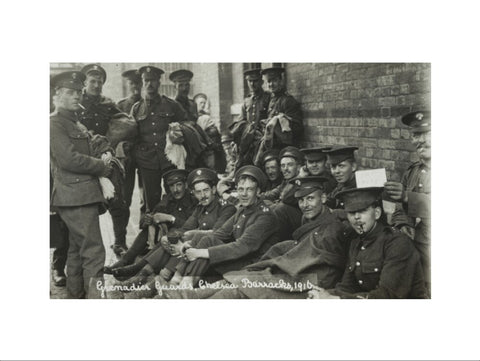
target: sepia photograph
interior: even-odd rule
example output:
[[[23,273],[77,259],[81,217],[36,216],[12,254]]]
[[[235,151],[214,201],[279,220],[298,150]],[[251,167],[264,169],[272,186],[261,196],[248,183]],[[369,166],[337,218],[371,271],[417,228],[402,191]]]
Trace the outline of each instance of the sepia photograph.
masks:
[[[70,63],[50,63],[50,196],[51,298],[140,299],[291,299],[399,299],[432,297],[430,241],[431,77],[428,63]]]

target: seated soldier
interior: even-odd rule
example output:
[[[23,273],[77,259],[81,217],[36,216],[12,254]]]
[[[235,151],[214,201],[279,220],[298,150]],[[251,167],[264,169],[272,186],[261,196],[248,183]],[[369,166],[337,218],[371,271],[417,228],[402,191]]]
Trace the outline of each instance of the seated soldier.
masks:
[[[358,149],[357,147],[345,146],[335,146],[328,150],[324,151],[327,155],[327,161],[330,165],[332,174],[337,182],[337,186],[327,195],[326,204],[330,209],[334,210],[337,217],[342,221],[346,221],[346,215],[343,209],[343,205],[339,200],[335,198],[336,194],[344,190],[356,187],[355,172],[357,169],[357,164],[354,155],[354,151]]]
[[[137,284],[144,283],[151,276],[158,273],[165,280],[169,281],[176,270],[180,279],[186,266],[187,262],[177,257],[184,246],[195,246],[197,241],[203,236],[211,234],[217,229],[221,227],[236,211],[235,206],[222,199],[217,196],[215,183],[218,179],[216,171],[204,168],[200,168],[191,172],[187,179],[188,186],[193,192],[199,203],[195,207],[192,214],[186,221],[181,228],[169,233],[163,236],[161,241],[162,247],[157,247],[146,255],[140,262],[144,265],[137,275],[129,280],[128,284]],[[170,242],[172,238],[176,238],[174,245]],[[173,279],[171,283],[176,283]],[[143,293],[141,297],[146,297]]]
[[[322,288],[310,291],[311,298],[426,298],[426,291],[424,283],[424,277],[419,255],[410,239],[404,234],[381,222],[382,209],[381,204],[381,195],[383,188],[375,187],[346,189],[335,196],[343,202],[348,220],[354,231],[350,247],[347,266],[341,282],[333,289],[326,291]]]
[[[263,153],[262,163],[265,174],[267,175],[268,181],[266,189],[267,192],[275,188],[281,184],[283,180],[282,174],[280,170],[279,151],[277,150],[270,150]]]
[[[195,247],[186,249],[185,255],[190,263],[186,266],[185,275],[180,284],[184,287],[192,287],[206,271],[212,268],[221,275],[232,270],[239,270],[244,266],[258,260],[273,244],[277,243],[278,239],[276,234],[278,226],[277,220],[272,212],[259,197],[260,193],[264,188],[266,183],[266,177],[258,167],[249,165],[241,168],[235,174],[239,200],[238,210],[226,223],[212,234],[202,237]]]
[[[142,230],[138,235],[132,245],[123,257],[119,261],[112,265],[104,268],[104,272],[121,278],[130,277],[136,274],[146,263],[140,262],[132,265],[138,255],[147,253],[149,248],[153,248],[159,238],[166,233],[167,229],[176,229],[180,228],[191,214],[196,203],[195,198],[187,191],[186,180],[188,173],[186,170],[174,169],[165,173],[163,176],[164,183],[168,186],[168,192],[153,210],[154,211],[146,213],[140,222]]]
[[[295,195],[303,215],[302,224],[294,233],[294,240],[281,242],[271,247],[264,255],[259,262],[249,265],[242,270],[226,273],[221,281],[208,288],[204,287],[191,290],[166,290],[164,297],[171,298],[307,298],[307,281],[313,286],[332,288],[341,280],[345,267],[348,247],[344,225],[331,215],[329,209],[322,204],[322,197],[325,182],[329,180],[322,177],[306,177],[293,180],[298,185]],[[278,283],[282,281],[291,285],[302,283],[306,288],[295,287],[289,288],[247,287],[254,282],[258,284]]]
[[[308,176],[317,176],[324,177],[328,179],[328,181],[325,185],[324,204],[326,200],[327,195],[331,193],[336,186],[337,182],[333,176],[327,164],[327,156],[325,152],[331,149],[331,147],[320,147],[318,148],[305,148],[300,150],[305,156],[305,166],[302,167],[300,171],[299,176],[303,177]]]
[[[297,148],[289,146],[284,149],[279,153],[281,168],[284,178],[283,182],[275,189],[270,192],[266,192],[262,195],[269,197],[269,193],[272,194],[279,191],[279,200],[271,207],[279,222],[279,230],[278,235],[281,240],[291,239],[293,231],[301,225],[301,219],[302,213],[298,207],[298,203],[294,197],[295,185],[289,182],[297,176],[303,164],[303,154]]]

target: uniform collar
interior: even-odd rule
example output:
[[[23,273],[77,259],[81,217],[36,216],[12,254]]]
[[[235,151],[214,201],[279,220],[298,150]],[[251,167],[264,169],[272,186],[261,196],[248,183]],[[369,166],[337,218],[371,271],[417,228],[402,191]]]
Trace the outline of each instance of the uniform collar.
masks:
[[[286,89],[284,87],[283,89],[276,93],[272,93],[272,95],[275,97],[273,98],[277,98],[285,94],[286,93]]]
[[[152,98],[144,98],[145,104],[149,107],[153,105],[161,102],[161,97],[158,93]]]
[[[214,210],[214,209],[217,205],[219,201],[217,196],[216,195],[210,204],[206,206],[200,205],[202,213],[206,211],[210,212]]]
[[[86,91],[84,89],[83,94],[83,99],[82,104],[83,102],[87,103],[96,104],[100,103],[103,99],[104,98],[102,95],[96,96],[88,95]]]
[[[365,247],[371,244],[377,240],[379,235],[381,234],[385,226],[378,221],[377,221],[373,229],[368,232],[367,234],[363,235],[359,235],[357,234],[358,239],[359,239],[364,247]]]
[[[240,212],[247,215],[250,214],[254,213],[254,212],[257,208],[262,202],[263,201],[259,198],[257,198],[257,201],[247,207],[240,206]]]

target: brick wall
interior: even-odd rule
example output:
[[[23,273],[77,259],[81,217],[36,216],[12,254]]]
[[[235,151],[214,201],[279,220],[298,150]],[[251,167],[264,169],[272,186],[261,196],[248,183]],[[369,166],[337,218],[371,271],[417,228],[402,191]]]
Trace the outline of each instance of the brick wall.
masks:
[[[399,180],[403,172],[411,162],[417,160],[414,149],[410,142],[410,131],[400,122],[400,117],[407,112],[423,108],[430,109],[430,64],[404,63],[383,64],[369,63],[298,63],[286,65],[287,90],[301,103],[304,114],[305,136],[302,144],[308,146],[319,146],[337,144],[347,144],[359,147],[358,156],[360,169],[386,167],[388,179]]]

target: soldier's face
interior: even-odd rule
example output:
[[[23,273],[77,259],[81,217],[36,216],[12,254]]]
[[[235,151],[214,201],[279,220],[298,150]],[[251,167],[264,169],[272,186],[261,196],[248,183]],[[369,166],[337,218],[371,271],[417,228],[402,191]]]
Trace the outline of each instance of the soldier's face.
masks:
[[[276,76],[268,76],[267,79],[267,85],[270,91],[274,93],[276,93],[282,90],[283,88],[283,81],[282,77]]]
[[[322,197],[322,192],[319,190],[316,191],[298,199],[298,203],[299,207],[303,214],[305,218],[309,220],[315,218],[319,214],[320,214],[323,208]]]
[[[255,203],[260,193],[260,190],[255,182],[248,178],[246,179],[242,179],[238,182],[237,187],[238,197],[239,201],[239,205],[246,207],[251,205]]]
[[[430,160],[431,158],[431,132],[429,131],[427,132],[418,132],[412,133],[412,142],[416,148],[418,154],[420,158],[426,160]]]
[[[260,91],[262,89],[263,81],[261,78],[259,79],[247,79],[247,84],[250,92],[256,93]]]
[[[143,88],[147,97],[152,97],[156,95],[161,84],[160,79],[155,78],[151,77],[143,77]]]
[[[215,197],[216,189],[215,185],[212,187],[208,184],[204,182],[199,182],[195,184],[194,185],[194,194],[198,201],[202,206],[207,206],[212,203]]]
[[[279,177],[280,173],[280,168],[278,163],[277,160],[273,159],[268,161],[265,164],[265,172],[270,181],[274,181]]]
[[[172,195],[176,200],[182,199],[184,197],[186,190],[186,186],[185,182],[177,182],[169,186],[169,188]]]
[[[285,180],[289,180],[293,178],[298,174],[300,166],[296,160],[297,159],[295,159],[291,157],[285,157],[280,160],[281,170]]]
[[[90,74],[86,76],[85,87],[86,92],[88,95],[97,96],[101,95],[104,82],[104,78],[100,75],[94,74]]]
[[[136,81],[128,80],[127,81],[127,87],[131,95],[138,95],[142,92],[141,91],[142,84]]]
[[[56,108],[62,108],[71,111],[77,111],[81,109],[79,105],[82,99],[82,94],[81,90],[77,90],[65,88],[61,88],[56,91],[55,102]]]
[[[354,212],[347,212],[347,218],[349,222],[357,234],[362,234],[368,232],[373,228],[376,222],[381,216],[381,211],[380,207],[370,206],[364,209]]]
[[[200,97],[196,99],[197,109],[198,111],[202,111],[205,110],[206,104],[206,99]]]
[[[345,183],[349,180],[350,180],[354,172],[356,171],[357,167],[356,163],[348,160],[346,160],[336,164],[332,164],[331,166],[331,170],[332,174],[338,183]]]
[[[323,160],[307,160],[306,162],[306,166],[310,174],[315,176],[321,174],[325,171],[326,167],[326,161],[325,159]]]
[[[175,85],[178,94],[182,96],[187,97],[190,91],[190,83],[185,81],[186,82],[177,82]]]

